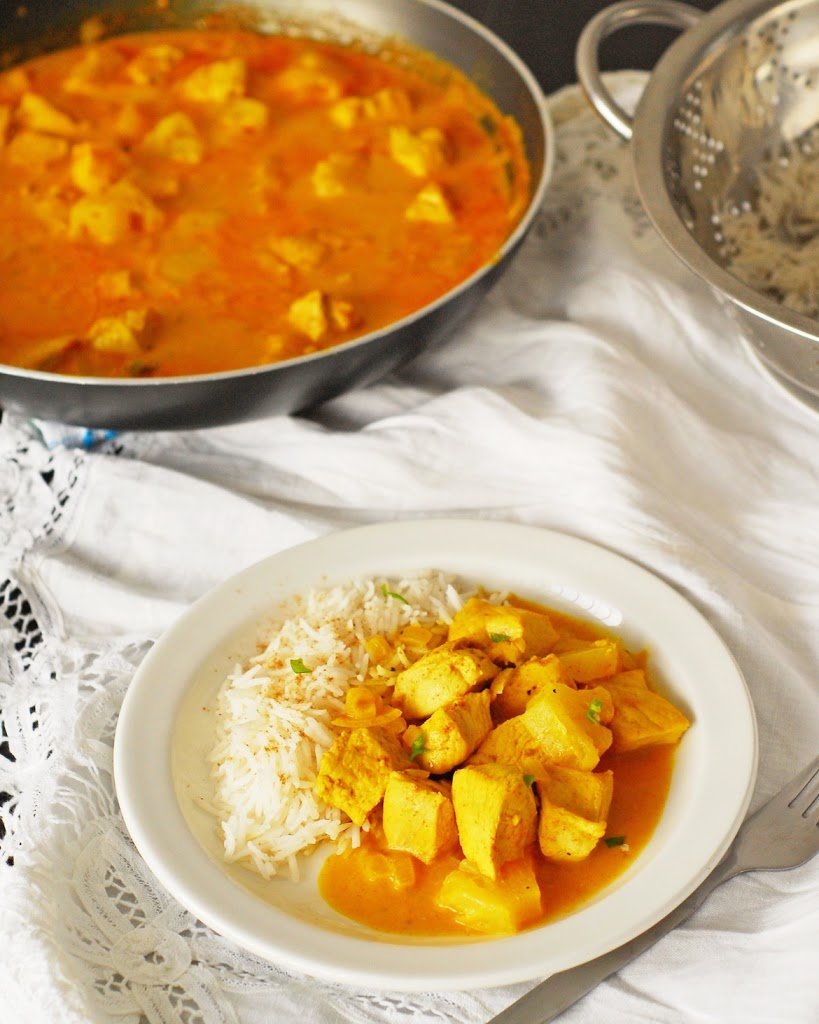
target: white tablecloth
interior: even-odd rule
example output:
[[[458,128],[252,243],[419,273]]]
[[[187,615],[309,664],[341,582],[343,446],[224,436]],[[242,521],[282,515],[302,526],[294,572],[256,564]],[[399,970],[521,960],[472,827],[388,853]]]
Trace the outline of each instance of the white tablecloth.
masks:
[[[0,709],[9,757],[0,757],[0,790],[10,794],[0,846],[0,1014],[9,1024],[287,1022],[483,1022],[530,986],[425,996],[350,991],[286,974],[241,952],[197,923],[156,885],[124,833],[111,784],[111,749],[118,708],[131,674],[154,638],[205,589],[264,555],[349,524],[434,514],[488,517],[544,525],[605,544],[662,575],[701,610],[730,645],[752,690],[760,726],[760,771],[754,807],[775,792],[819,747],[819,417],[785,395],[750,363],[735,328],[710,292],[657,239],[634,194],[628,151],[597,123],[573,89],[553,102],[560,140],[554,183],[529,239],[508,274],[450,343],[376,386],[340,398],[309,414],[192,433],[127,434],[106,440],[6,416],[0,430]],[[811,1024],[819,1019],[819,861],[788,873],[758,873],[728,882],[689,922],[565,1014],[567,1024],[712,1021],[721,1024]],[[619,86],[634,93],[640,80],[624,75]]]

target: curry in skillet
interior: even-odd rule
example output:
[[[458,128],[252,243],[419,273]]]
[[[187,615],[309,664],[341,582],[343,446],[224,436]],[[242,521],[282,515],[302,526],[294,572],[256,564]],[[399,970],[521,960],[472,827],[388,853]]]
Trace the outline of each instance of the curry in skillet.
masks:
[[[477,88],[450,66],[397,49],[374,53],[358,47],[215,28],[117,37],[42,56],[0,74],[0,361],[38,370],[89,376],[187,375],[261,365],[321,350],[390,324],[440,297],[496,256],[529,200],[529,177],[518,130]]]

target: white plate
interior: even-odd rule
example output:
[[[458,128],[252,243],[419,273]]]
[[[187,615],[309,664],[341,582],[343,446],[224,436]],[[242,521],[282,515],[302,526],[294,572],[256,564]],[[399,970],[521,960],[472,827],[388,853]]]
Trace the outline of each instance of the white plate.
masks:
[[[756,773],[756,725],[750,697],[735,660],[705,618],[670,586],[630,561],[585,541],[540,529],[488,521],[428,520],[371,526],[332,534],[273,556],[231,578],[196,602],[157,643],[133,678],[120,714],[114,750],[115,779],[121,809],[136,846],[162,884],[189,910],[221,934],[275,963],[331,980],[368,987],[414,990],[441,990],[505,984],[548,975],[601,955],[651,926],[685,898],[720,860],[745,815]],[[516,936],[495,940],[405,939],[378,933],[339,915],[321,900],[314,882],[321,856],[310,857],[311,873],[299,883],[275,880],[266,884],[248,870],[223,864],[214,821],[195,801],[209,786],[204,756],[213,741],[208,707],[231,665],[253,651],[258,628],[282,599],[313,587],[336,584],[367,575],[390,575],[432,567],[456,574],[468,583],[511,590],[601,624],[622,635],[631,649],[649,648],[656,678],[694,723],[681,742],[666,808],[650,843],[621,877],[575,913]]]

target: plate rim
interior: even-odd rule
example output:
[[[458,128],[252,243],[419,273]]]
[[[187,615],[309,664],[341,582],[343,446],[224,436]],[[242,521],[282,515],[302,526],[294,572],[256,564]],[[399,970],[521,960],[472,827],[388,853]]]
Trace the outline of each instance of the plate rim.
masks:
[[[684,900],[714,868],[727,850],[745,816],[753,793],[758,761],[757,724],[750,692],[732,652],[700,610],[665,579],[633,560],[601,544],[555,530],[500,520],[438,517],[372,524],[334,531],[267,556],[222,581],[189,606],[160,637],[135,672],[122,703],[114,740],[114,781],[121,812],[135,846],[162,886],[183,906],[218,933],[269,962],[325,980],[374,989],[405,991],[438,991],[495,986],[530,980],[563,970],[599,956],[646,930]],[[720,838],[707,855],[699,853],[695,870],[647,911],[630,916],[627,924],[606,930],[605,940],[595,935],[580,958],[552,948],[539,949],[535,936],[550,933],[576,937],[579,916],[594,919],[590,911],[606,902],[627,907],[619,893],[639,887],[648,863],[612,891],[560,919],[507,938],[440,944],[407,945],[391,935],[383,942],[350,935],[343,936],[300,920],[244,891],[211,860],[185,822],[170,779],[171,739],[178,709],[191,675],[162,691],[163,663],[179,658],[178,637],[244,587],[252,594],[254,582],[287,564],[313,558],[319,567],[299,588],[281,591],[290,595],[322,584],[328,575],[326,560],[342,562],[351,542],[372,551],[395,543],[396,574],[408,570],[408,551],[436,537],[460,543],[466,552],[470,542],[488,533],[509,542],[562,549],[561,557],[597,560],[607,572],[623,573],[630,585],[664,597],[683,618],[697,625],[733,676],[731,685],[744,700],[733,707],[741,734],[742,770],[734,773],[731,819],[720,827]],[[194,860],[180,868],[169,854],[170,840],[152,813],[159,799],[162,812],[172,816],[172,836]],[[159,701],[158,727],[147,744],[137,725],[152,697]],[[443,953],[468,950],[467,966],[454,967]],[[228,910],[214,905],[212,889],[231,896]],[[398,974],[389,960],[398,948],[405,966]],[[135,771],[146,752],[159,754],[154,763]],[[149,811],[141,781],[146,778],[151,795]],[[376,575],[380,570],[362,566],[357,575]],[[340,958],[333,948],[343,941],[345,953]],[[158,736],[165,736],[163,752]]]

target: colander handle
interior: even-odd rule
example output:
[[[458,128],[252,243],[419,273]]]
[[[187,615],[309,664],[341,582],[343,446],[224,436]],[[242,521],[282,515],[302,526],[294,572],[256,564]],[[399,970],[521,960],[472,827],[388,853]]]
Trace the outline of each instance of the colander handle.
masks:
[[[685,30],[695,25],[704,13],[688,4],[671,0],[623,0],[605,8],[592,18],[583,29],[576,48],[576,69],[579,81],[590,102],[601,117],[623,138],[628,141],[632,138],[633,118],[614,99],[602,80],[598,57],[600,46],[604,39],[622,27],[640,23],[661,25]]]

